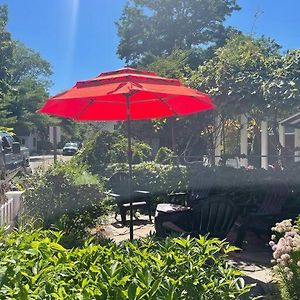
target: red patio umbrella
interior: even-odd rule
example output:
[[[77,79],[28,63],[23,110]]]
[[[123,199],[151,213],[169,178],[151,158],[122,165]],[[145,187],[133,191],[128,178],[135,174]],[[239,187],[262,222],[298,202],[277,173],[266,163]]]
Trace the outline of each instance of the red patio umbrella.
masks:
[[[89,80],[82,81],[78,81],[74,87],[53,97],[49,98],[45,104],[38,112],[71,119],[78,121],[127,121],[128,139],[128,153],[129,175],[132,179],[131,125],[131,120],[140,120],[171,117],[174,116],[183,116],[215,108],[213,101],[207,94],[185,87],[179,80],[166,78],[157,76],[154,72],[145,71],[126,67],[117,71],[102,73],[97,77]],[[130,239],[133,239],[133,213],[131,204],[130,209]],[[131,191],[131,185],[128,190]]]

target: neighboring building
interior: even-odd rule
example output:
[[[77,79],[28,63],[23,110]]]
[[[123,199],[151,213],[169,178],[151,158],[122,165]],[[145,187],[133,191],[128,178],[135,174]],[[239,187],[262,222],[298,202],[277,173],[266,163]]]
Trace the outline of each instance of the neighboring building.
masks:
[[[293,131],[293,137],[294,135],[293,144],[294,156],[295,154],[294,160],[295,162],[299,162],[300,160],[300,112],[297,113],[285,119],[280,122],[280,125],[285,127]]]
[[[37,152],[38,149],[37,148],[38,142],[42,140],[41,139],[37,131],[37,130],[34,129],[30,131],[17,132],[17,138],[19,139],[21,146],[27,147],[29,149],[30,153],[34,153]]]
[[[297,113],[285,119],[280,122],[281,125],[284,126],[295,128],[300,128],[300,112]]]

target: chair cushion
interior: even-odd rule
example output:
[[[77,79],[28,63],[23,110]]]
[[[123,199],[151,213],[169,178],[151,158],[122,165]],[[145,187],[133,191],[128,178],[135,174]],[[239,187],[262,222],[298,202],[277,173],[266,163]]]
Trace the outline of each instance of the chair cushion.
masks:
[[[184,206],[170,203],[161,203],[163,204],[158,204],[156,210],[157,212],[168,213],[172,213],[186,211],[190,210],[192,208]]]

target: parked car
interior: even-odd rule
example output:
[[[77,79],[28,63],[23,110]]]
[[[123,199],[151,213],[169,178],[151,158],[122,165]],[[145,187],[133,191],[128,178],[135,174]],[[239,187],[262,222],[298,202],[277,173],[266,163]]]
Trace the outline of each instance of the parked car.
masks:
[[[5,193],[10,187],[9,181],[15,176],[20,173],[27,174],[31,173],[29,152],[29,148],[21,147],[19,142],[16,141],[12,135],[5,131],[0,131],[0,203],[7,201]]]
[[[30,166],[29,149],[25,147],[21,147],[19,142],[15,141],[14,137],[9,133],[4,131],[0,131],[0,181],[4,181],[9,180],[15,176],[15,175],[21,171],[25,173],[29,172]]]
[[[79,146],[78,143],[70,142],[69,142],[65,144],[63,148],[62,154],[65,155],[73,155],[79,150]]]

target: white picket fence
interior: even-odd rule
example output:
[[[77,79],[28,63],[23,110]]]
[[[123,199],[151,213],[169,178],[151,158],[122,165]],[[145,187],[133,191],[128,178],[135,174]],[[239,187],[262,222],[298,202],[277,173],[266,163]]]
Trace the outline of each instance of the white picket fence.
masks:
[[[22,203],[22,196],[23,192],[17,191],[11,191],[6,193],[7,200],[4,204],[0,204],[0,226],[4,227],[8,227],[9,226],[11,228],[15,226],[16,224],[17,217],[19,213]]]

